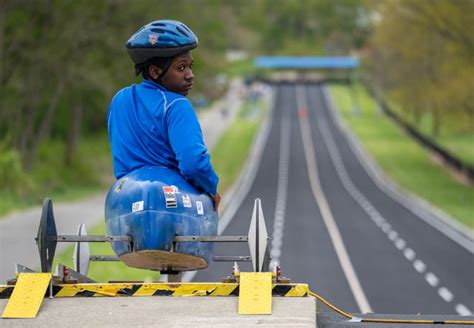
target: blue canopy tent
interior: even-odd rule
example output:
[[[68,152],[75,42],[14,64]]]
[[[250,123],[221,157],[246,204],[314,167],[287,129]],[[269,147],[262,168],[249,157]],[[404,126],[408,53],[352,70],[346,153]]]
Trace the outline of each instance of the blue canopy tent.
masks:
[[[255,58],[254,63],[257,68],[286,69],[354,69],[359,67],[359,59],[356,57],[309,57],[287,56],[260,56]]]

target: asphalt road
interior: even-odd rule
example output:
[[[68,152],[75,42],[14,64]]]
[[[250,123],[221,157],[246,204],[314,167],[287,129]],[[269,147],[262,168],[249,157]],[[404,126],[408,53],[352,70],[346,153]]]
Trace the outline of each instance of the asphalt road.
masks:
[[[474,310],[474,262],[472,240],[460,244],[461,236],[448,237],[451,226],[437,222],[438,229],[424,220],[435,215],[423,207],[417,207],[416,202],[410,203],[410,210],[378,186],[364,168],[344,132],[338,124],[320,85],[298,85],[287,84],[277,86],[271,128],[257,173],[248,193],[223,234],[228,235],[247,235],[254,199],[261,198],[268,231],[273,236],[271,248],[272,255],[281,265],[283,275],[290,277],[292,281],[309,283],[311,289],[346,311],[354,313],[368,312],[402,314],[471,314]],[[211,263],[209,268],[196,274],[194,281],[216,281],[231,274],[232,263]],[[244,244],[216,245],[215,255],[248,255],[248,247]],[[251,268],[247,262],[240,265],[242,272]]]

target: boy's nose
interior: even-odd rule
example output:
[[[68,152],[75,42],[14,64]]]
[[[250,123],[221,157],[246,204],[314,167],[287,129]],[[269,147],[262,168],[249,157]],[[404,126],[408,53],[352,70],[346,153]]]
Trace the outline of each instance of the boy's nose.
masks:
[[[192,70],[188,70],[185,76],[186,79],[189,80],[194,78],[194,76]]]

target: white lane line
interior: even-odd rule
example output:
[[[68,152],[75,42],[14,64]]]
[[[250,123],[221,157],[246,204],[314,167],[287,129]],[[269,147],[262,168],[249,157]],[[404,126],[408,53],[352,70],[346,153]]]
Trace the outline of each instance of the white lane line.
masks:
[[[442,287],[438,289],[438,294],[447,302],[451,302],[453,299],[453,295],[446,287]]]
[[[275,212],[271,247],[270,254],[272,258],[271,269],[273,270],[274,266],[280,263],[281,250],[285,219],[287,197],[289,166],[290,155],[291,125],[291,121],[282,111],[280,142],[280,151],[277,192]],[[286,110],[283,107],[282,110]]]
[[[369,214],[369,215],[374,222],[380,227],[385,221],[385,220],[378,212],[374,211],[372,215]]]
[[[298,111],[302,111],[298,115],[300,123],[303,145],[312,192],[320,210],[322,217],[330,236],[340,263],[360,311],[363,313],[373,312],[354,269],[341,236],[330,209],[319,180],[317,165],[311,133],[311,129],[308,118],[303,118],[304,113],[308,114],[308,108],[306,98],[305,88],[299,85],[296,89],[297,97],[297,103]]]
[[[458,313],[459,315],[464,316],[468,316],[472,315],[472,313],[465,305],[461,304],[457,304],[455,307],[455,309]]]
[[[416,255],[414,251],[410,248],[405,248],[404,252],[404,256],[410,261],[414,260],[414,259]]]
[[[391,231],[391,225],[389,223],[385,222],[386,223],[382,224],[381,228],[384,233],[387,233]]]
[[[390,231],[390,233],[389,231],[388,236],[391,241],[395,241],[398,237],[398,233],[394,230]]]
[[[433,273],[429,272],[425,275],[426,282],[427,281],[432,287],[436,287],[438,285],[439,281],[439,280]]]
[[[406,244],[406,242],[402,239],[400,238],[395,241],[395,245],[399,250],[403,250],[405,248]]]
[[[426,267],[426,265],[420,260],[418,259],[414,261],[413,265],[415,268],[417,272],[422,273],[425,271]]]

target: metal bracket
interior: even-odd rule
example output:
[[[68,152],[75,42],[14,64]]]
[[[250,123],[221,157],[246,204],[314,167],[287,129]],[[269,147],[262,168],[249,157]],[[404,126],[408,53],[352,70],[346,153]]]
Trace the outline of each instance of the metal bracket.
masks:
[[[218,262],[251,262],[252,260],[253,259],[249,256],[214,256],[213,259],[213,261]]]
[[[21,264],[17,263],[16,263],[15,267],[15,271],[17,274],[24,273],[35,273],[38,272],[34,270]]]
[[[105,242],[120,241],[131,242],[132,238],[129,236],[112,236],[90,235],[84,236],[72,235],[61,235],[52,237],[54,241],[60,242]]]
[[[248,242],[248,237],[246,236],[175,236],[173,242]]]
[[[106,262],[111,261],[120,261],[118,257],[117,256],[107,255],[99,256],[101,255],[92,255],[89,257],[90,261],[102,261]]]
[[[59,276],[62,281],[62,283],[97,283],[94,280],[78,272],[67,266],[60,263],[59,263],[56,270],[57,276]]]

